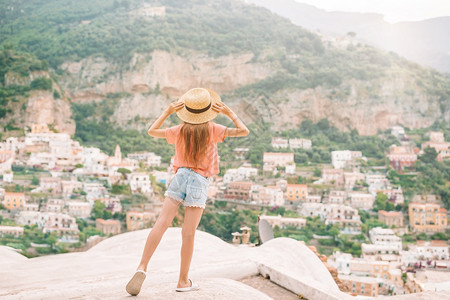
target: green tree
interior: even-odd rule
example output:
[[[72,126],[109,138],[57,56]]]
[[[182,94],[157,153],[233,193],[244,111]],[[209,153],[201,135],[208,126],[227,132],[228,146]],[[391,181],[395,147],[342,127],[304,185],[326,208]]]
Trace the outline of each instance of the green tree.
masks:
[[[104,213],[106,206],[103,202],[97,200],[97,201],[94,202],[94,205],[91,213],[93,218],[94,219],[103,218],[104,214]]]
[[[334,226],[330,228],[328,232],[328,235],[332,236],[334,239],[338,236],[340,232],[339,228],[338,228],[335,226]]]
[[[44,77],[40,77],[33,80],[30,85],[32,89],[38,89],[47,90],[51,90],[52,88],[52,80]]]
[[[122,174],[122,176],[125,176],[125,174],[129,174],[132,172],[128,169],[124,168],[119,168],[117,171],[117,172]]]
[[[387,209],[386,204],[388,200],[388,196],[381,192],[378,192],[375,200],[373,209],[374,211],[385,210]]]
[[[39,185],[39,178],[38,178],[35,176],[33,176],[31,182],[31,184],[37,186],[35,185]]]
[[[420,160],[426,163],[432,163],[436,161],[436,158],[438,154],[436,151],[436,149],[431,147],[428,147],[424,149],[424,154],[420,156]]]
[[[57,237],[55,233],[51,233],[45,240],[46,243],[52,246],[50,247],[53,249],[54,246],[58,241]]]
[[[322,173],[322,172],[319,168],[315,168],[314,171],[313,175],[316,177],[321,177]]]

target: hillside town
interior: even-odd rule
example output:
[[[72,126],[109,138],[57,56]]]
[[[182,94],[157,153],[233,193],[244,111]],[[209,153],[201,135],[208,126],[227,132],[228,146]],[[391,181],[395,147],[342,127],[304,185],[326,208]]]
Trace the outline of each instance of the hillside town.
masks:
[[[450,142],[446,142],[442,132],[432,131],[428,133],[430,139],[418,148],[411,143],[402,127],[393,127],[391,133],[401,143],[390,147],[386,157],[389,167],[377,166],[368,168],[362,152],[351,149],[331,151],[331,162],[320,169],[306,170],[299,168],[294,159],[294,149],[311,149],[312,141],[308,139],[273,137],[271,144],[273,152],[264,152],[259,167],[245,160],[245,154],[250,149],[243,147],[233,149],[233,160],[240,163],[236,168],[228,168],[219,176],[212,178],[208,191],[208,206],[218,202],[234,205],[236,209],[262,210],[257,219],[268,222],[276,235],[284,230],[301,233],[309,222],[316,222],[326,228],[326,232],[315,232],[311,240],[328,250],[327,266],[349,293],[362,296],[397,295],[427,291],[439,291],[450,281],[450,263],[448,241],[448,213],[440,196],[433,194],[416,194],[407,202],[401,186],[389,179],[388,170],[402,172],[417,163],[418,157],[428,148],[435,148],[437,162],[450,158]],[[9,137],[0,143],[0,197],[1,201],[0,220],[0,244],[14,248],[30,257],[48,254],[85,250],[107,237],[125,232],[151,227],[161,210],[164,192],[174,175],[172,164],[162,163],[161,157],[152,152],[141,152],[122,154],[120,144],[115,147],[114,155],[109,156],[96,147],[85,147],[65,133],[55,133],[45,124],[33,124],[22,137]],[[235,232],[228,238],[232,243],[254,246],[250,238],[251,224],[239,224],[241,232]],[[339,238],[349,243],[349,253],[344,246],[334,247]],[[293,182],[292,178],[307,178],[305,182]]]

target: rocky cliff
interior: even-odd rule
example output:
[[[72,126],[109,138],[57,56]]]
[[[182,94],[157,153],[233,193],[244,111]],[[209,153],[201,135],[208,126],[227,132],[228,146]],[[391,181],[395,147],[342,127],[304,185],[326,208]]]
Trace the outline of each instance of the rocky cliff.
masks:
[[[71,99],[76,102],[102,100],[108,93],[118,93],[147,94],[158,89],[164,94],[173,97],[179,96],[192,87],[207,86],[221,93],[228,92],[245,85],[253,83],[272,75],[276,70],[268,63],[252,62],[254,55],[250,53],[238,55],[230,55],[214,58],[198,52],[191,52],[181,56],[163,51],[155,51],[147,55],[135,54],[129,64],[125,66],[116,64],[111,64],[101,57],[84,59],[79,62],[66,62],[60,67],[68,73],[61,79],[61,83],[68,92]]]
[[[53,94],[48,91],[36,90],[38,91],[32,91],[26,103],[26,108],[24,118],[24,126],[31,126],[31,124],[42,124],[44,123],[52,126],[56,131],[71,134],[75,134],[75,123],[71,117],[71,105],[69,101],[62,99],[54,99]]]
[[[123,93],[112,119],[122,126],[127,126],[138,116],[143,122],[135,122],[132,126],[141,128],[160,113],[168,104],[190,88],[200,86],[213,88],[223,95],[232,108],[240,112],[243,119],[248,123],[263,121],[271,123],[275,130],[297,127],[304,119],[310,119],[316,122],[321,119],[326,118],[335,126],[342,130],[358,129],[359,134],[368,135],[376,134],[378,129],[384,130],[395,125],[403,125],[410,128],[428,127],[436,120],[444,120],[450,123],[450,116],[444,114],[450,107],[443,107],[439,97],[431,95],[418,85],[416,77],[400,69],[390,69],[386,76],[368,81],[352,79],[346,80],[338,87],[330,88],[322,86],[306,89],[282,89],[272,95],[258,94],[257,88],[251,96],[241,97],[235,90],[274,76],[278,67],[270,63],[255,61],[252,53],[235,56],[230,55],[214,58],[198,53],[191,53],[187,56],[181,56],[163,51],[155,51],[148,55],[135,55],[130,64],[125,67],[109,63],[102,58],[90,58],[77,62],[67,62],[61,66],[66,72],[60,82],[73,102],[99,101],[112,93]]]

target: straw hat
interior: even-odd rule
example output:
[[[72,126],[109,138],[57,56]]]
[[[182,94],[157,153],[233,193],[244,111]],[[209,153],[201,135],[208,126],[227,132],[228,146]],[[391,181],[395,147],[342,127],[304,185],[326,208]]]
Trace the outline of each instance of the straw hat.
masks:
[[[215,118],[219,114],[211,108],[213,104],[221,101],[220,96],[215,92],[207,88],[193,88],[188,91],[183,95],[180,98],[178,102],[182,102],[185,104],[184,107],[176,112],[178,117],[183,121],[187,123],[194,124],[199,124],[207,122]]]

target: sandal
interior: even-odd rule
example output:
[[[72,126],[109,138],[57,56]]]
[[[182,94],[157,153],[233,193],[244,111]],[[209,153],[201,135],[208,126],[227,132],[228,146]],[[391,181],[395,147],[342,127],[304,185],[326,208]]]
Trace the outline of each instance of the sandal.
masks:
[[[197,284],[193,283],[194,282],[190,279],[189,279],[191,283],[191,286],[189,287],[180,288],[176,288],[176,291],[181,292],[185,292],[198,290],[200,288]]]
[[[146,277],[146,272],[142,270],[137,270],[131,279],[128,283],[126,287],[126,291],[131,295],[135,296],[139,294],[141,287]]]

